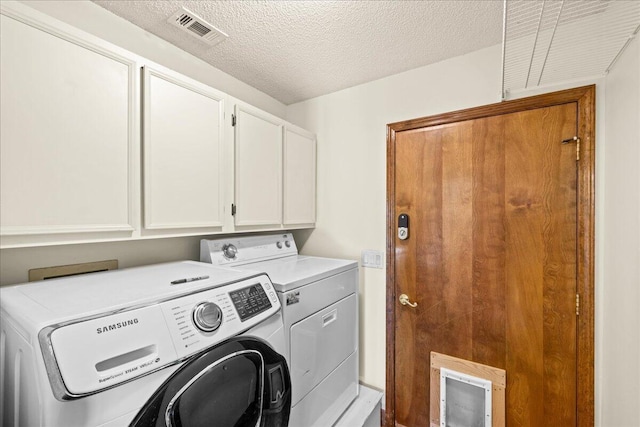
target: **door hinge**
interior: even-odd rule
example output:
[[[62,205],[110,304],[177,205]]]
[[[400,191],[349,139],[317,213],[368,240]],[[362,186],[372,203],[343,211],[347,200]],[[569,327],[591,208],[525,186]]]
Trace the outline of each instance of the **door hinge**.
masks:
[[[576,161],[580,161],[580,144],[581,140],[579,136],[574,136],[574,137],[567,139],[563,140],[562,143],[564,145],[575,141],[576,143]]]
[[[576,315],[579,315],[580,313],[580,298],[579,294],[576,294]]]
[[[231,117],[231,122],[233,127],[237,126],[236,125],[236,118],[235,114],[232,114]]]
[[[234,216],[236,215],[236,206],[237,205],[233,204],[231,206],[231,215]]]

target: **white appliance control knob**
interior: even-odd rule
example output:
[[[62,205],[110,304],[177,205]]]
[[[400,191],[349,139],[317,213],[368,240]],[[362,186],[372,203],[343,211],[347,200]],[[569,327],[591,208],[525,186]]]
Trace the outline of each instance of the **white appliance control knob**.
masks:
[[[288,248],[292,247],[291,246],[291,245],[290,241],[286,240],[288,241],[285,241],[285,246]]]
[[[278,241],[276,244],[277,248],[280,249],[284,246],[283,245],[282,242]]]
[[[237,254],[237,248],[232,244],[226,244],[222,247],[222,251],[225,258],[230,259],[235,259]]]
[[[200,302],[193,310],[193,320],[196,327],[205,332],[212,332],[219,328],[222,322],[222,311],[219,306],[212,302]]]

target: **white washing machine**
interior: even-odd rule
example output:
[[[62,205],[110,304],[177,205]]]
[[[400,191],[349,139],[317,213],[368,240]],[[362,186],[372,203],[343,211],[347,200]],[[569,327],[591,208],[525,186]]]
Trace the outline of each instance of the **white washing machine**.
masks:
[[[292,235],[287,233],[237,237],[201,241],[201,261],[250,271],[265,272],[271,279],[282,304],[287,343],[287,358],[291,372],[292,392],[291,427],[330,427],[357,396],[359,391],[358,344],[358,265],[356,261],[306,256],[299,255]]]
[[[0,289],[1,312],[0,417],[3,426],[205,426],[286,426],[289,417],[291,393],[289,372],[285,357],[285,338],[279,301],[267,276],[195,262],[181,262],[142,267],[37,282]]]

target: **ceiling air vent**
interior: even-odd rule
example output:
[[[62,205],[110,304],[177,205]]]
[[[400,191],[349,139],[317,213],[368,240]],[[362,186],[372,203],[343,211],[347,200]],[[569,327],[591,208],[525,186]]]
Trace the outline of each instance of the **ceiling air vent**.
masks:
[[[168,22],[180,28],[197,38],[211,45],[215,45],[226,39],[228,35],[207,22],[189,10],[183,7],[171,16],[168,20]]]
[[[599,0],[595,1],[575,0],[505,0],[504,7],[503,46],[503,100],[511,94],[539,87],[547,87],[563,83],[603,77],[614,67],[617,60],[630,43],[640,32],[640,1]]]

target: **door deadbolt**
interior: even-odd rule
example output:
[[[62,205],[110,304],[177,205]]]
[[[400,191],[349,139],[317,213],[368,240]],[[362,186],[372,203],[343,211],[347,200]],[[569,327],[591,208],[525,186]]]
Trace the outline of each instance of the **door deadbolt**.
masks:
[[[401,240],[406,240],[409,236],[409,218],[407,214],[400,214],[398,218],[398,238]]]

